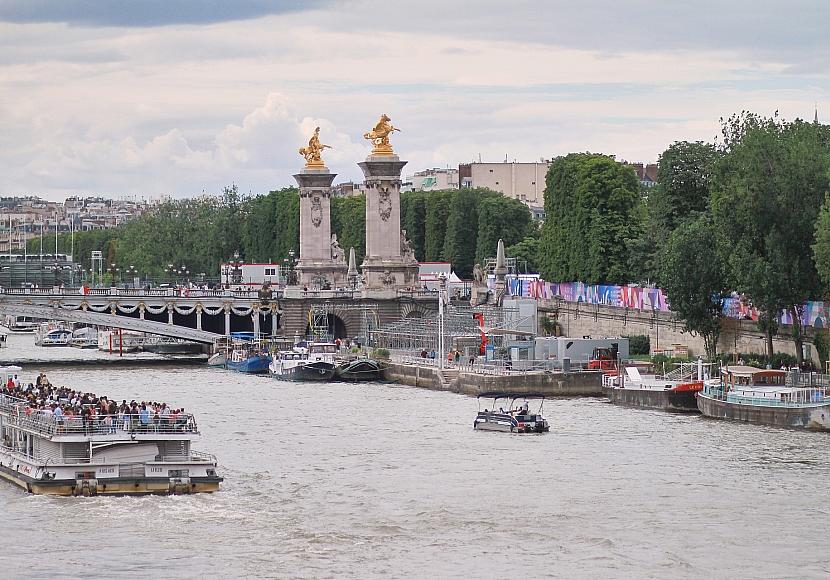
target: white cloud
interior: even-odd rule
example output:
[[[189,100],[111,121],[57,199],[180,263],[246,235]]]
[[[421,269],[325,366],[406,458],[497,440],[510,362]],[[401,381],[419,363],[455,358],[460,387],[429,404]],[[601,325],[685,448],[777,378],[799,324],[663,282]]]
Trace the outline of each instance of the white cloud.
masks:
[[[826,63],[816,55],[798,64],[792,50],[768,51],[739,29],[727,42],[710,41],[722,24],[703,30],[708,17],[683,6],[675,15],[688,21],[666,23],[668,9],[658,6],[646,14],[614,12],[614,18],[598,18],[609,6],[599,1],[578,3],[582,13],[562,2],[476,3],[476,10],[427,0],[416,5],[368,0],[323,10],[212,24],[139,28],[80,27],[57,23],[0,25],[0,194],[36,194],[54,197],[86,192],[190,195],[236,182],[243,191],[259,192],[294,184],[291,176],[303,165],[297,150],[319,124],[323,141],[335,147],[324,155],[338,179],[361,179],[357,164],[370,149],[361,136],[384,111],[404,130],[394,137],[395,148],[408,163],[407,172],[482,158],[528,160],[585,150],[615,154],[626,159],[651,161],[675,139],[710,139],[718,133],[718,118],[746,108],[769,114],[778,108],[785,117],[812,116],[813,103],[819,100],[820,116],[830,93]],[[776,24],[761,1],[754,13],[757,31],[769,30]],[[735,9],[724,7],[727,23],[738,19]],[[682,37],[670,40],[660,25],[666,25]],[[596,19],[589,30],[579,24],[592,13]],[[814,38],[813,27],[804,25],[805,36]],[[636,0],[640,11],[652,5]]]

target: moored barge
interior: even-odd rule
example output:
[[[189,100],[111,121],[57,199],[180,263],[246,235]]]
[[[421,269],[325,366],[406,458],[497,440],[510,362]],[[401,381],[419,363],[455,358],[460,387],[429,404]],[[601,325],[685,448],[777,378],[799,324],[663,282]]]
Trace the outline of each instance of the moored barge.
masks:
[[[642,376],[636,367],[624,367],[624,373],[608,373],[604,375],[602,388],[604,393],[612,403],[620,405],[676,412],[698,412],[696,396],[705,386],[700,373],[697,379],[689,377],[677,379],[668,378],[663,376]]]
[[[80,415],[68,416],[47,409],[33,409],[27,400],[4,393],[0,397],[0,433],[2,437],[0,448],[0,477],[34,494],[48,494],[69,496],[108,495],[181,494],[217,491],[223,478],[217,475],[217,462],[213,456],[193,450],[190,446],[199,433],[194,416],[183,412],[161,418],[145,415],[97,415],[87,408]],[[0,368],[0,376],[18,372],[20,367]]]
[[[735,420],[775,426],[823,430],[830,430],[830,388],[825,384],[810,384],[813,377],[783,370],[760,369],[748,366],[732,366],[721,369],[721,380],[717,383],[708,383],[698,395],[697,404],[703,415],[714,418]]]

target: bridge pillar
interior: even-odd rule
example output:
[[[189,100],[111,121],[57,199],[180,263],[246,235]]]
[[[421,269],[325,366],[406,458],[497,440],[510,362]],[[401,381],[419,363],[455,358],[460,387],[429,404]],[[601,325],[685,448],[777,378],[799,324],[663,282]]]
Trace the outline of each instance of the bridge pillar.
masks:
[[[362,270],[365,281],[365,287],[372,289],[411,287],[417,286],[419,268],[409,241],[401,227],[400,205],[401,171],[407,162],[400,160],[398,156],[391,153],[377,154],[373,151],[364,162],[358,163],[365,176],[366,194],[366,217],[365,221],[366,249]]]
[[[271,318],[271,334],[275,336],[277,334],[278,330],[278,320],[277,315],[276,313],[272,311]]]
[[[345,253],[331,232],[330,211],[331,184],[335,176],[324,166],[307,166],[294,176],[299,186],[300,208],[300,254],[296,269],[299,276],[298,284],[320,288],[327,283],[333,287],[346,284],[347,265],[345,261]]]
[[[226,304],[224,309],[225,321],[225,335],[228,336],[230,335],[231,328],[230,307]]]
[[[172,325],[173,323],[173,311],[174,309],[172,304],[168,304],[167,308],[168,312],[168,324]]]
[[[201,304],[197,304],[196,309],[196,318],[197,330],[202,330],[202,308]]]
[[[253,324],[253,330],[255,337],[258,337],[260,333],[260,320],[259,311],[256,307],[251,313]]]
[[[145,317],[145,306],[142,302],[140,305],[139,303],[139,319],[144,321]]]

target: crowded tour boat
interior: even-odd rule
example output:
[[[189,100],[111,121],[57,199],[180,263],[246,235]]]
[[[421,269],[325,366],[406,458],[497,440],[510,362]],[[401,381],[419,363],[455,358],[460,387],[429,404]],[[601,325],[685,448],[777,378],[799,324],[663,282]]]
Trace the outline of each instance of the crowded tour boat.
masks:
[[[547,420],[542,414],[545,395],[536,393],[485,392],[478,395],[479,410],[473,424],[474,430],[494,431],[516,433],[541,433],[548,432],[550,428]],[[492,399],[492,403],[482,411],[481,406],[481,399]],[[534,412],[530,407],[530,400],[539,401],[538,407]]]
[[[698,408],[705,416],[721,419],[728,419],[777,426],[824,430],[830,430],[830,388],[825,381],[819,381],[817,377],[826,378],[820,375],[759,368],[741,365],[722,368],[720,381],[706,384],[697,399]]]
[[[700,360],[698,364],[684,364],[670,373],[649,375],[641,375],[638,368],[624,365],[621,373],[616,371],[603,375],[602,390],[612,403],[620,405],[679,412],[698,412],[696,396],[703,388],[705,379],[709,377],[709,364],[704,371],[704,364]]]
[[[337,345],[333,343],[299,342],[292,349],[277,352],[269,365],[270,373],[276,378],[287,380],[328,381],[334,377],[336,368],[335,357],[337,350]]]
[[[69,496],[90,495],[184,494],[217,491],[223,478],[217,475],[215,457],[191,449],[192,443],[199,435],[195,418],[183,409],[170,407],[166,403],[125,401],[120,404],[105,397],[68,388],[52,386],[44,374],[39,375],[35,383],[24,384],[20,379],[21,367],[0,367],[0,375],[4,380],[0,394],[0,477],[34,494],[52,494]]]

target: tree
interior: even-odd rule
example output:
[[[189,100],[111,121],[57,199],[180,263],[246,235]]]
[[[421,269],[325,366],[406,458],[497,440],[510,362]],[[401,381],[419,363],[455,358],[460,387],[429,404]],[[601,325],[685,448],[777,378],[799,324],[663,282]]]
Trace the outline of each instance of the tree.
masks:
[[[723,299],[728,293],[722,264],[716,255],[711,252],[714,228],[709,218],[704,215],[693,221],[683,223],[670,234],[661,256],[661,284],[668,297],[672,310],[682,316],[687,331],[698,334],[703,338],[708,360],[715,360],[723,313]]]
[[[478,232],[478,211],[482,196],[490,196],[495,193],[491,191],[467,188],[463,188],[454,193],[450,201],[449,214],[447,218],[443,253],[444,259],[452,263],[454,271],[462,278],[471,278],[475,262]]]
[[[476,262],[483,263],[487,258],[495,257],[498,240],[502,238],[506,247],[519,242],[525,238],[532,228],[532,215],[528,207],[520,201],[497,194],[489,197],[485,197],[478,203],[478,226],[476,246]]]
[[[631,216],[639,200],[638,183],[633,168],[617,162],[611,157],[599,154],[579,153],[557,158],[552,163],[546,178],[545,199],[546,220],[542,230],[540,271],[548,280],[581,281],[592,284],[601,283],[627,283],[630,277],[627,255],[627,240],[636,236],[636,227]]]
[[[455,192],[450,190],[429,191],[426,200],[425,235],[424,245],[426,261],[439,261],[444,259],[444,249],[449,211]]]
[[[421,191],[411,191],[409,192],[402,192],[400,200],[401,206],[401,227],[405,230],[414,252],[417,260],[425,261],[426,212],[428,193]]]
[[[507,257],[516,259],[517,263],[517,268],[519,272],[526,272],[533,273],[538,272],[539,248],[539,241],[538,236],[528,236],[519,242],[504,249]]]
[[[354,247],[358,267],[362,262],[365,255],[365,222],[366,212],[365,205],[366,201],[363,195],[338,198],[332,198],[331,212],[332,226],[332,232],[337,234],[340,245],[344,250],[348,259],[349,248]],[[399,243],[398,239],[394,243]]]
[[[659,281],[660,255],[671,233],[682,223],[695,220],[701,213],[708,211],[712,176],[719,153],[713,145],[699,141],[695,142],[679,141],[669,146],[658,158],[657,185],[645,191],[642,207],[637,212],[640,219],[637,235],[629,240],[630,263],[638,281]]]
[[[803,335],[800,322],[803,304],[807,299],[819,295],[820,283],[810,252],[804,250],[813,243],[819,209],[828,189],[828,167],[830,163],[830,134],[827,127],[802,121],[786,122],[775,117],[770,119],[744,112],[723,122],[723,156],[717,164],[712,189],[712,206],[720,251],[734,288],[748,295],[756,306],[773,319],[781,309],[787,309],[793,317],[793,334],[798,362],[802,362]],[[767,332],[768,351],[772,354],[772,335],[769,324]]]
[[[821,207],[817,220],[815,230],[815,242],[812,247],[814,260],[818,274],[825,288],[830,288],[830,194],[825,199]]]

